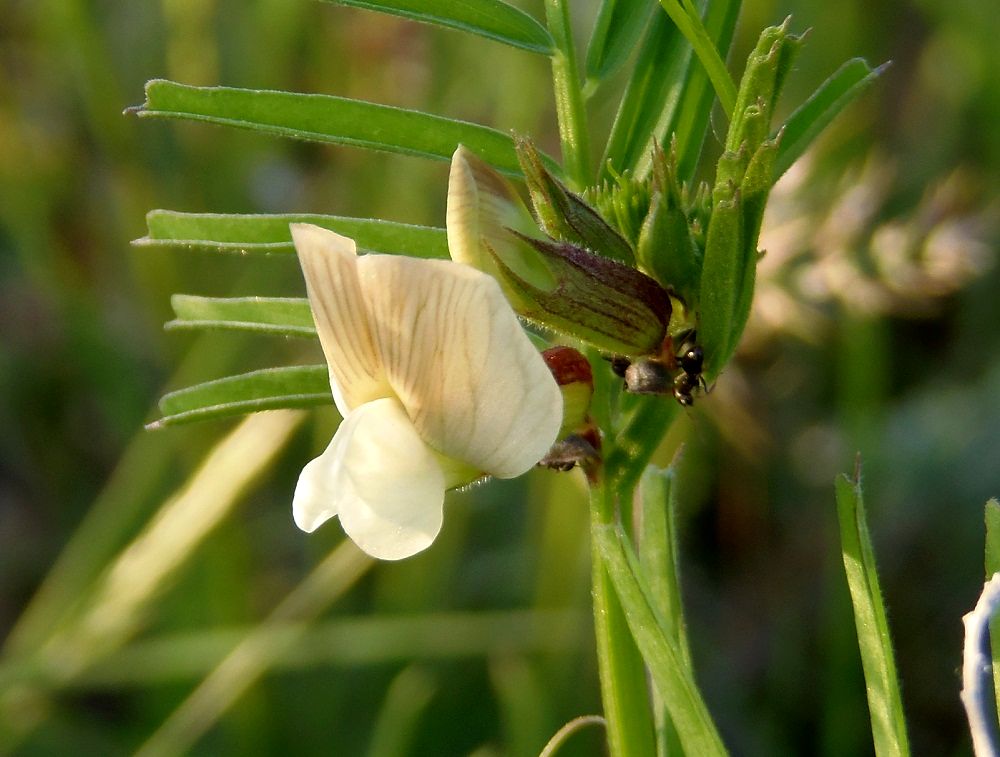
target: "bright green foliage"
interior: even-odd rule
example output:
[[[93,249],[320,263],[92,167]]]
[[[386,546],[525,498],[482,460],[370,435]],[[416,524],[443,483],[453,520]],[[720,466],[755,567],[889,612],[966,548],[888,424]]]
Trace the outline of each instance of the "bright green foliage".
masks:
[[[218,87],[194,87],[163,80],[152,80],[146,86],[146,102],[133,111],[141,117],[186,119],[237,127],[295,139],[355,146],[447,161],[459,144],[464,144],[502,172],[515,176],[520,173],[511,138],[499,131],[483,126],[416,111],[334,96]]]
[[[846,62],[833,74],[792,114],[781,128],[781,139],[774,169],[775,182],[797,160],[825,127],[851,102],[866,90],[885,70],[888,63],[874,69],[863,59],[855,58]]]
[[[875,750],[878,757],[903,757],[910,753],[890,633],[876,569],[874,552],[867,524],[861,484],[860,465],[853,480],[841,475],[836,480],[836,494],[843,560],[853,605],[856,627],[867,691]]]
[[[148,236],[134,241],[134,245],[144,247],[174,247],[204,249],[222,252],[275,254],[294,254],[289,228],[289,223],[312,223],[353,238],[361,249],[384,253],[403,254],[414,257],[448,258],[447,236],[444,229],[385,221],[378,219],[362,219],[312,214],[236,215],[185,213],[154,209],[146,215]]]
[[[165,325],[166,329],[223,329],[263,333],[283,336],[316,337],[316,331],[308,300],[304,298],[270,298],[256,297],[234,298],[214,298],[177,294],[170,297],[176,318]]]
[[[653,683],[666,706],[686,754],[708,757],[727,754],[697,687],[674,632],[665,628],[664,619],[657,616],[656,603],[629,540],[619,527],[601,526],[594,529],[595,541],[636,642],[649,668]]]
[[[536,53],[549,54],[553,51],[553,41],[547,30],[531,16],[500,0],[382,0],[327,0],[338,4],[388,13],[431,24],[439,25],[475,34]]]
[[[301,408],[332,403],[327,365],[313,365],[265,369],[200,384],[167,394],[160,401],[161,418],[151,425],[157,427],[218,418],[280,408]]]

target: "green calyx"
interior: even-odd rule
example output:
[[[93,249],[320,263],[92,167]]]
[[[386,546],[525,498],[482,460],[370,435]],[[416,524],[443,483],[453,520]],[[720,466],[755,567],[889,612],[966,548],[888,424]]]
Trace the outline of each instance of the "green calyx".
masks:
[[[529,302],[529,312],[523,314],[544,326],[579,339],[604,352],[629,356],[652,354],[659,351],[668,328],[672,309],[669,295],[656,281],[635,269],[597,255],[571,243],[540,240],[517,235],[534,248],[545,262],[555,282],[551,288],[541,288],[521,277],[496,254],[494,259],[504,285],[515,291],[519,299]]]

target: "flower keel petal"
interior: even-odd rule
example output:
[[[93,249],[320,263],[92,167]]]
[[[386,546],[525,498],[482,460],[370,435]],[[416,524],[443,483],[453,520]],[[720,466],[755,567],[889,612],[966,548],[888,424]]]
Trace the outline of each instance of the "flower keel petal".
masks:
[[[303,470],[293,503],[296,523],[308,531],[335,514],[339,514],[346,534],[365,552],[380,559],[395,560],[410,556],[428,547],[441,529],[445,486],[444,474],[433,451],[423,442],[400,404],[395,399],[379,399],[362,406],[348,415],[325,452]]]

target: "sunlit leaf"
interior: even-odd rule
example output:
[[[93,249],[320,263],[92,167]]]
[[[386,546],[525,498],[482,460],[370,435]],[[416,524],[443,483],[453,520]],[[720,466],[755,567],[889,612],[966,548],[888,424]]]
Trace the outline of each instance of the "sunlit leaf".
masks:
[[[327,228],[354,239],[360,249],[375,252],[402,254],[414,257],[448,258],[448,250],[445,229],[391,222],[375,219],[362,219],[313,214],[235,215],[184,213],[166,210],[152,210],[147,215],[148,235],[133,242],[136,246],[201,248],[224,252],[278,254],[294,254],[289,227],[289,223],[310,223]]]
[[[520,172],[510,136],[489,127],[421,112],[336,96],[220,87],[195,87],[164,80],[151,80],[146,84],[146,103],[130,111],[141,117],[186,119],[242,128],[295,139],[355,146],[446,161],[450,159],[458,144],[463,144],[500,171],[517,177]]]
[[[516,47],[548,55],[553,50],[553,41],[547,30],[535,19],[517,8],[497,0],[326,0],[342,5],[383,12],[423,22],[452,28],[486,37]]]
[[[166,329],[224,329],[257,332],[284,336],[315,337],[316,331],[308,301],[303,298],[273,298],[255,297],[233,298],[216,298],[177,294],[170,299],[176,318],[166,324]]]
[[[203,383],[167,394],[160,401],[161,418],[150,425],[156,427],[224,417],[280,408],[301,408],[333,403],[326,364],[265,369]]]
[[[878,757],[892,757],[909,755],[909,748],[889,628],[877,574],[873,549],[866,519],[859,469],[853,480],[843,475],[836,478],[836,496],[844,566],[851,595],[868,699],[875,750]]]
[[[873,69],[860,57],[846,62],[817,89],[788,119],[782,127],[782,135],[774,172],[774,180],[778,178],[801,156],[821,131],[851,102],[855,99],[887,68],[888,63]]]

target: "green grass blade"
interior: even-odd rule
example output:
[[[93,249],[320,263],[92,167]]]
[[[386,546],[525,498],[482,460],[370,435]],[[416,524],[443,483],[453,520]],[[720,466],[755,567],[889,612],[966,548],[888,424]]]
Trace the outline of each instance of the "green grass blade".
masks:
[[[401,254],[413,257],[449,258],[445,229],[370,219],[363,219],[314,214],[236,215],[185,213],[165,210],[152,210],[147,215],[148,236],[133,241],[134,245],[144,247],[172,247],[206,249],[222,252],[276,254],[294,254],[289,228],[289,223],[312,223],[353,238],[361,249],[375,252]]]
[[[655,3],[651,0],[604,0],[601,5],[588,46],[585,64],[585,76],[588,81],[595,83],[608,77],[621,67],[632,53],[650,19]]]
[[[1000,502],[994,498],[986,502],[985,513],[986,539],[985,562],[985,576],[988,581],[995,573],[1000,572]],[[995,696],[995,701],[1000,703],[1000,618],[995,618],[991,621],[990,630]]]
[[[146,84],[146,103],[130,111],[143,118],[178,118],[232,126],[295,139],[354,146],[439,160],[448,161],[459,144],[463,144],[501,172],[519,177],[520,171],[510,136],[492,128],[417,111],[335,96],[219,87],[195,87],[164,80],[151,80]]]
[[[165,325],[168,330],[221,329],[247,331],[283,336],[306,337],[316,337],[316,331],[308,301],[303,298],[267,298],[261,297],[217,298],[178,294],[171,297],[171,302],[176,318]]]
[[[265,369],[203,383],[167,394],[160,401],[162,417],[149,426],[154,428],[163,426],[232,416],[280,408],[302,408],[332,403],[327,365],[311,365]]]
[[[854,611],[858,639],[866,684],[875,750],[878,757],[901,757],[910,754],[888,623],[876,571],[874,554],[866,520],[859,469],[853,480],[844,475],[836,479],[836,494],[843,560]]]
[[[652,140],[664,141],[665,137],[673,131],[673,123],[681,97],[691,56],[690,46],[665,14],[657,12],[652,18],[647,28],[637,60],[619,106],[601,165],[601,178],[609,178],[612,170],[620,173],[623,169],[634,169],[644,160],[648,163]]]
[[[659,0],[661,6],[684,36],[691,44],[695,54],[704,68],[727,117],[731,116],[736,100],[737,91],[736,86],[726,67],[725,61],[715,40],[690,2],[681,3],[676,0]]]
[[[635,569],[639,559],[631,555],[619,526],[594,526],[593,536],[597,549],[620,601],[633,636],[649,669],[654,685],[666,704],[686,754],[710,757],[727,753],[690,671],[684,664],[682,653],[662,624],[653,608],[650,589]]]
[[[782,134],[774,171],[775,181],[801,156],[819,134],[844,108],[861,94],[886,68],[888,64],[872,69],[866,61],[859,57],[846,62],[832,75],[792,114],[781,128]]]
[[[425,23],[443,26],[475,34],[519,48],[548,55],[553,51],[553,41],[547,30],[536,19],[517,8],[499,0],[326,0],[336,4],[382,12]]]

